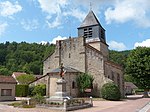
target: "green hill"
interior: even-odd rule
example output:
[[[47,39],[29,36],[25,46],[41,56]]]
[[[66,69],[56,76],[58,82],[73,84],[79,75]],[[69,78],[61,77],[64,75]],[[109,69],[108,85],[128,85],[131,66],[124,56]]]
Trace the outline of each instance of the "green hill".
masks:
[[[11,42],[7,42],[5,43],[0,43],[0,74],[3,75],[11,75],[13,71],[14,72],[17,71],[21,72],[25,72],[31,74],[42,74],[43,60],[46,57],[51,53],[54,51],[55,46],[52,44],[48,44],[44,45],[35,43],[29,43],[23,42],[19,43],[15,42],[9,43]]]

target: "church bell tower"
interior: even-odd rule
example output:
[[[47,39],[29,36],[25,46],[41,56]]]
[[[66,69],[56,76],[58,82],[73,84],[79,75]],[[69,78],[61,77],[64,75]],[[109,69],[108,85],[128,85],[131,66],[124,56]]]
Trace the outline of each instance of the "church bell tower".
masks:
[[[86,37],[86,43],[87,43],[98,50],[102,52],[103,55],[107,58],[108,58],[108,46],[106,42],[105,31],[106,30],[102,27],[97,18],[92,10],[90,10],[88,14],[85,18],[83,22],[81,24],[79,28],[78,26],[78,36],[81,37],[79,36],[84,36],[85,39]]]

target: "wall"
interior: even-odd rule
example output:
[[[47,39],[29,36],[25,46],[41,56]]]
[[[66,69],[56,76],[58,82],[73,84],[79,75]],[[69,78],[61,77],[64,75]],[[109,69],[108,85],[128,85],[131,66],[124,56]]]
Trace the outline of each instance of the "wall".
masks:
[[[122,68],[118,65],[114,63],[108,61],[106,62],[105,63],[105,76],[110,79],[113,80],[116,85],[118,85],[119,89],[120,87],[120,91],[121,93],[123,97],[124,95],[124,80]]]
[[[15,100],[15,85],[17,84],[7,84],[9,83],[4,84],[6,83],[2,84],[1,82],[0,87],[0,101],[5,101],[9,100],[7,101],[11,100]],[[1,89],[12,89],[12,96],[1,96]]]
[[[85,72],[85,52],[84,39],[83,37],[80,37],[76,38],[71,38],[61,41],[61,64],[62,62],[64,66],[68,67],[68,66],[78,70],[82,72]]]
[[[97,42],[89,42],[88,44],[96,49],[100,51],[100,41],[95,41]]]
[[[44,64],[43,67],[43,75],[45,75],[50,72],[54,69],[59,67],[59,63],[63,63],[64,66],[69,66],[78,70],[82,72],[85,72],[85,54],[84,39],[83,37],[79,37],[77,38],[70,38],[65,40],[61,40],[60,43],[57,41],[56,46],[55,52],[46,59],[43,64]]]
[[[94,86],[93,91],[93,95],[96,96],[100,96],[100,89],[102,85],[106,82],[104,74],[104,63],[103,56],[100,51],[97,50],[89,45],[87,45],[86,53],[87,59],[86,58],[87,64],[87,66],[88,70],[87,68],[88,73],[89,73],[94,77],[93,88]]]
[[[54,53],[50,55],[47,59],[44,60],[43,65],[43,75],[45,75],[54,69],[59,67],[59,43],[57,40],[56,47]]]
[[[105,60],[107,60],[109,55],[108,45],[102,42],[100,42],[100,50],[105,58]]]
[[[77,97],[78,93],[78,89],[77,86],[74,88],[72,88],[72,83],[74,80],[76,85],[76,78],[78,74],[79,73],[65,73],[64,78],[65,79],[67,83],[66,84],[66,88],[67,94],[73,97]],[[57,88],[57,82],[56,84],[57,80],[61,77],[57,74],[59,73],[51,73],[50,76],[50,89],[49,87],[50,92],[49,90],[50,96],[54,96]]]

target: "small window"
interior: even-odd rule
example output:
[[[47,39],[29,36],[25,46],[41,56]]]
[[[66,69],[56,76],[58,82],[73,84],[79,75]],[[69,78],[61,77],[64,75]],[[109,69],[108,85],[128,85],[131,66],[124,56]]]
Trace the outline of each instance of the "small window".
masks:
[[[119,88],[120,86],[120,76],[118,72],[117,74],[117,81]]]
[[[76,88],[75,87],[75,82],[73,80],[72,85],[72,89]]]
[[[1,96],[12,96],[12,89],[2,89],[1,92]]]
[[[112,79],[114,82],[114,72],[112,70],[111,75],[112,75]]]
[[[90,28],[86,29],[88,28],[84,29],[84,37],[88,38],[92,38],[92,28]]]
[[[69,52],[69,58],[71,58],[71,54]]]
[[[92,28],[89,28],[89,31],[92,31]]]

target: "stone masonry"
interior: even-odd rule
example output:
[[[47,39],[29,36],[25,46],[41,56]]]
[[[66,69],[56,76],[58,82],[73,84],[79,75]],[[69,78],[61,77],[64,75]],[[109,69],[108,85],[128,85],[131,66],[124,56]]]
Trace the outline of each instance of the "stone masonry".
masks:
[[[78,71],[78,73],[77,72],[75,73],[71,71],[65,73],[66,80],[68,84],[66,85],[68,89],[70,96],[73,92],[75,97],[76,97],[78,93],[77,87],[76,89],[72,89],[73,87],[72,82],[73,80],[76,85],[76,76],[80,73],[88,73],[92,75],[94,77],[93,90],[92,92],[93,96],[100,96],[100,90],[103,84],[104,84],[109,81],[114,81],[119,87],[123,97],[124,95],[124,86],[123,71],[122,67],[110,61],[109,60],[108,44],[106,43],[105,30],[101,25],[93,12],[94,11],[90,11],[83,22],[78,29],[78,37],[74,38],[69,37],[69,38],[64,40],[60,40],[56,42],[56,47],[54,53],[50,55],[44,60],[43,65],[43,75],[45,76],[49,75],[47,86],[47,87],[51,87],[47,89],[47,95],[51,95],[50,96],[54,94],[56,90],[56,82],[59,77],[54,72],[53,74],[53,70],[59,67],[62,62],[64,66],[65,67],[69,67]],[[67,80],[67,77],[69,77],[69,80]]]

